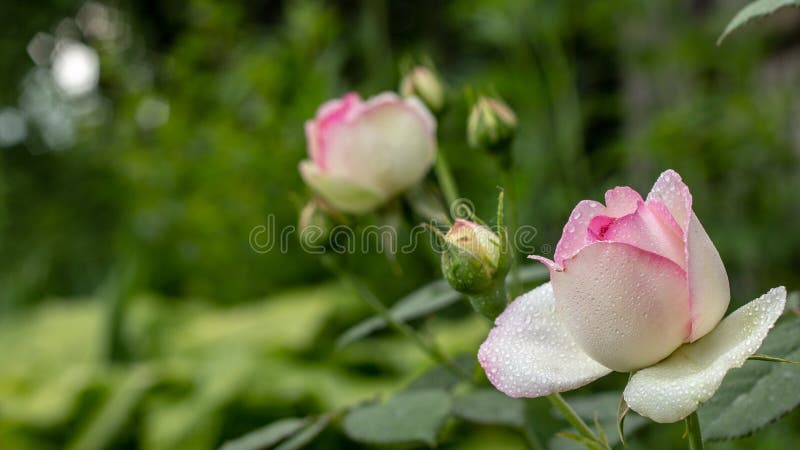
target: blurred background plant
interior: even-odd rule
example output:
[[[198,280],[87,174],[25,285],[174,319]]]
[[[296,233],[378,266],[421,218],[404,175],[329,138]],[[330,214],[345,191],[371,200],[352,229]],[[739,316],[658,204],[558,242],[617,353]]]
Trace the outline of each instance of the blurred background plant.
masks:
[[[536,226],[535,253],[552,252],[571,207],[582,198],[602,198],[603,190],[621,183],[645,192],[656,175],[668,167],[678,170],[692,187],[696,211],[727,264],[735,307],[777,284],[796,290],[800,279],[800,132],[800,12],[790,8],[729,36],[719,48],[714,42],[743,1],[683,0],[593,2],[505,0],[401,1],[372,0],[328,2],[311,0],[230,2],[214,0],[88,2],[65,0],[36,3],[11,0],[0,6],[0,85],[0,351],[0,449],[100,448],[206,449],[281,417],[319,414],[393,391],[433,364],[407,341],[387,331],[338,349],[335,339],[370,312],[349,289],[330,277],[317,256],[303,252],[295,236],[284,251],[257,252],[250,246],[250,231],[273,220],[277,229],[293,226],[308,195],[295,168],[306,154],[303,124],[322,102],[354,89],[366,97],[399,86],[407,60],[432,61],[450,89],[439,128],[440,151],[448,158],[462,197],[469,198],[480,215],[492,217],[499,183],[516,194],[512,223]],[[375,253],[350,255],[345,263],[388,304],[439,276],[438,257],[424,250],[389,261]],[[515,112],[519,124],[510,151],[513,186],[508,186],[499,159],[466,143],[472,89],[499,94]],[[473,353],[489,326],[460,301],[439,314],[416,319],[412,324],[435,337],[448,354]],[[508,429],[452,422],[446,427],[443,448],[522,448],[524,439]],[[800,437],[796,412],[753,438],[715,444],[711,448],[789,449]],[[677,425],[646,428],[631,438],[633,448],[672,448],[684,430]],[[526,402],[543,434],[563,428],[544,402]],[[357,444],[332,427],[310,444],[310,448],[354,448]],[[611,377],[578,394],[619,388],[625,380]]]

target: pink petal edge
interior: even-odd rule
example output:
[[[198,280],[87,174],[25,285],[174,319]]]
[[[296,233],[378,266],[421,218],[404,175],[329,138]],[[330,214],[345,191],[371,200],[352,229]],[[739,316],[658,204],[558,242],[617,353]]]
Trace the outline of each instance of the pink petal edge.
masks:
[[[359,95],[355,92],[349,92],[339,99],[329,100],[319,107],[313,121],[307,121],[305,125],[306,135],[309,147],[309,155],[319,168],[324,170],[326,166],[327,153],[326,136],[331,128],[350,121],[357,116],[363,104]]]
[[[694,296],[694,290],[690,282],[690,259],[688,243],[689,226],[692,214],[692,197],[688,186],[682,181],[682,177],[672,169],[668,169],[660,174],[647,196],[647,202],[660,201],[668,211],[682,231],[681,235],[684,245],[684,253],[686,273],[686,280],[689,291],[690,330],[687,341],[693,343],[695,336],[695,325],[697,320]]]
[[[607,215],[616,218],[622,217],[631,214],[635,212],[639,203],[643,201],[640,194],[628,186],[619,186],[606,191],[605,196]]]
[[[436,120],[427,108],[415,97],[403,99],[392,92],[383,92],[371,98],[365,103],[359,115],[368,113],[386,106],[400,104],[407,108],[417,117],[428,132],[433,136],[436,129]]]
[[[583,247],[597,241],[589,231],[589,225],[592,219],[599,215],[605,215],[616,218],[632,213],[636,210],[637,202],[642,201],[641,196],[628,186],[619,186],[607,191],[605,195],[606,205],[593,200],[581,200],[573,210],[568,221],[563,228],[562,236],[557,245],[554,257],[555,264],[562,265],[564,261],[578,253]]]
[[[576,254],[585,246],[594,241],[588,234],[588,225],[594,216],[606,214],[606,207],[601,203],[591,200],[582,200],[576,205],[562,231],[562,236],[557,244],[553,259],[556,264],[561,266],[564,260]]]
[[[685,254],[686,245],[682,236],[675,234],[668,223],[664,223],[658,215],[654,213],[649,204],[639,200],[636,210],[632,213],[619,218],[604,226],[602,236],[598,236],[597,240],[630,244],[643,250],[668,258],[685,270],[686,259]],[[592,220],[596,222],[601,216],[599,216]]]

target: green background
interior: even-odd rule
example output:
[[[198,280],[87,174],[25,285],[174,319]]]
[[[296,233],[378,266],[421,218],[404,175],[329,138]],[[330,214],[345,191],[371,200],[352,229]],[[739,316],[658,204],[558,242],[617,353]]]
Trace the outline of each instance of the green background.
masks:
[[[73,138],[65,145],[51,145],[49,126],[28,115],[27,139],[0,152],[0,449],[97,448],[206,449],[280,417],[316,414],[391,392],[432,364],[403,338],[387,332],[337,351],[332,341],[370,311],[291,238],[286,251],[254,252],[249,243],[250,232],[273,216],[279,229],[296,224],[299,209],[310,196],[295,168],[306,155],[303,124],[322,102],[355,89],[365,97],[396,88],[403,71],[417,61],[431,61],[449,86],[447,109],[439,124],[439,149],[450,161],[461,195],[473,201],[480,216],[491,218],[499,184],[514,190],[516,223],[537,227],[536,252],[554,248],[570,209],[582,198],[600,199],[607,188],[628,184],[644,194],[663,169],[677,169],[692,190],[695,211],[726,262],[735,307],[780,284],[795,291],[800,283],[800,124],[798,11],[788,10],[737,31],[721,47],[714,44],[725,24],[745,2],[691,1],[383,1],[122,1],[113,4],[121,34],[112,40],[83,39],[100,53],[99,89],[87,98],[69,99],[42,88],[41,73],[25,50],[35,33],[70,34],[82,1],[7,1],[0,8],[0,107],[24,108],[32,95],[68,122]],[[477,91],[499,95],[517,112],[520,126],[512,148],[513,186],[505,179],[496,157],[466,145],[465,128],[470,99]],[[345,262],[389,303],[440,275],[436,257],[423,248],[392,263],[380,254],[350,255]],[[414,324],[435,335],[449,353],[474,352],[489,327],[462,304]],[[523,448],[519,436],[497,427],[461,425],[447,426],[441,448]],[[787,449],[800,438],[797,413],[749,439],[709,447]],[[635,448],[670,448],[681,443],[682,425],[650,425],[634,437]],[[148,98],[169,104],[169,120],[154,129],[142,128],[136,112]],[[357,448],[332,426],[310,448]],[[533,401],[545,432],[560,429],[543,401]],[[612,377],[585,391],[620,389],[625,378]],[[122,315],[111,306],[125,303]]]

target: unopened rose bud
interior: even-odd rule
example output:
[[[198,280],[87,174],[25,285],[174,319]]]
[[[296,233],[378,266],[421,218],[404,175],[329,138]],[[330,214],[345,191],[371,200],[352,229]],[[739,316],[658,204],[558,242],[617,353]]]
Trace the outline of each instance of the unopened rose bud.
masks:
[[[454,289],[468,296],[474,308],[487,317],[494,318],[503,310],[507,303],[504,280],[509,268],[509,260],[506,240],[496,234],[484,226],[466,220],[458,219],[444,238],[447,247],[442,256],[442,269],[445,278]]]
[[[318,200],[310,200],[304,207],[300,213],[298,226],[300,243],[303,248],[309,248],[322,246],[327,243],[333,223],[331,216],[325,211]]]
[[[506,104],[499,100],[487,97],[480,97],[470,112],[467,129],[468,141],[471,146],[493,150],[499,150],[507,147],[514,136],[517,125],[517,119],[514,113]]]
[[[432,71],[426,67],[422,66],[417,66],[404,76],[401,82],[400,89],[400,93],[405,97],[410,97],[414,96],[420,99],[432,112],[437,113],[444,107],[445,97],[445,90],[443,85],[438,76]]]

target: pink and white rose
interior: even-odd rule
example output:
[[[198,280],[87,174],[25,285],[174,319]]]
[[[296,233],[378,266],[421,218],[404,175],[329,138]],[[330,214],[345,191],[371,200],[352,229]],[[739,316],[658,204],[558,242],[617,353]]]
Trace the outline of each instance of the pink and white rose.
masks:
[[[692,210],[692,195],[677,173],[667,170],[656,182],[646,200],[628,186],[611,189],[605,195],[606,205],[590,200],[581,201],[572,212],[557,246],[553,261],[540,256],[532,256],[550,268],[558,315],[577,342],[593,359],[614,370],[629,371],[648,366],[663,359],[684,343],[695,341],[709,332],[720,321],[728,306],[730,298],[728,278],[719,254]]]
[[[358,214],[369,212],[419,182],[431,168],[436,156],[435,119],[417,98],[402,99],[392,93],[382,93],[364,102],[357,93],[349,93],[339,99],[329,101],[319,108],[314,119],[305,123],[309,159],[302,161],[299,166],[300,173],[306,183],[332,206],[341,211]]]
[[[727,275],[719,254],[692,209],[692,195],[677,173],[669,169],[660,176],[645,200],[630,187],[614,187],[605,194],[606,205],[585,199],[574,208],[551,260],[541,256],[531,256],[548,266],[552,281],[518,298],[497,318],[495,326],[479,351],[479,359],[493,385],[513,397],[536,397],[579,387],[612,371],[635,372],[624,394],[629,407],[659,422],[674,422],[688,415],[715,392],[728,369],[739,366],[754,353],[785,307],[785,288],[776,288],[721,320],[729,304],[730,293]]]

